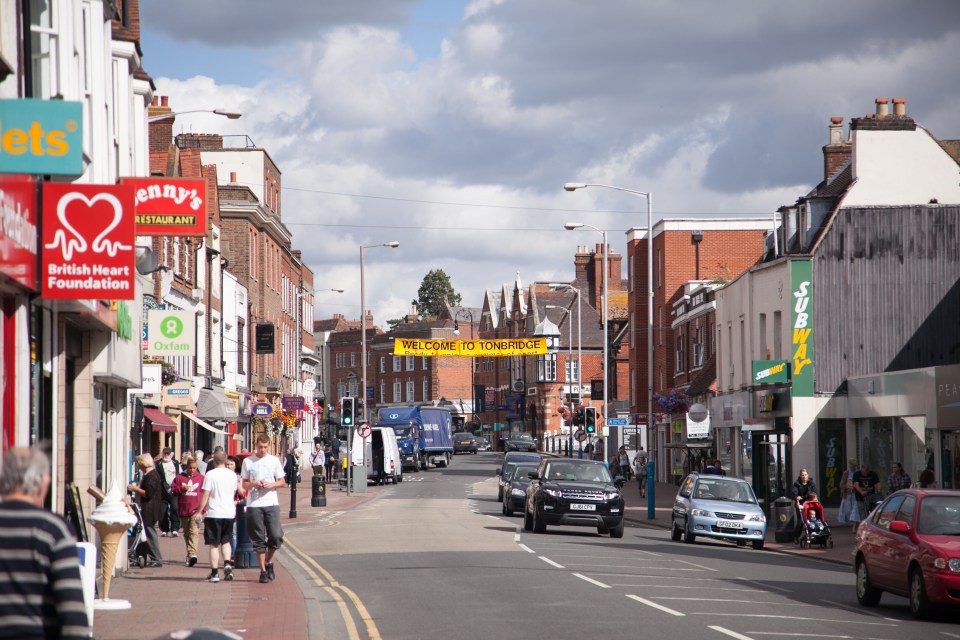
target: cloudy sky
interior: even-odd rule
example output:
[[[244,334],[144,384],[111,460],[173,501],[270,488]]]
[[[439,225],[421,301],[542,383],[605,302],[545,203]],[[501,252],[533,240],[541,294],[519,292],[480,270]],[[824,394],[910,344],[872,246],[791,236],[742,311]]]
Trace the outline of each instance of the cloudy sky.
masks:
[[[467,305],[480,306],[484,291],[515,280],[572,280],[575,247],[599,243],[601,236],[592,230],[564,231],[563,223],[577,220],[606,230],[614,251],[625,252],[625,230],[646,225],[645,199],[599,187],[567,194],[561,187],[567,181],[598,182],[653,193],[655,217],[770,215],[819,181],[830,116],[854,117],[873,112],[875,97],[906,97],[908,112],[938,138],[960,138],[960,3],[956,0],[807,0],[798,3],[757,0],[287,0],[281,3],[248,0],[142,0],[144,65],[175,111],[226,107],[245,114],[235,122],[202,113],[180,116],[175,130],[245,135],[267,150],[282,171],[283,218],[316,275],[316,288],[345,288],[345,294],[317,294],[317,317],[360,316],[359,246],[399,240],[401,248],[365,251],[367,302],[378,324],[406,313],[424,275],[435,267],[446,271]]]

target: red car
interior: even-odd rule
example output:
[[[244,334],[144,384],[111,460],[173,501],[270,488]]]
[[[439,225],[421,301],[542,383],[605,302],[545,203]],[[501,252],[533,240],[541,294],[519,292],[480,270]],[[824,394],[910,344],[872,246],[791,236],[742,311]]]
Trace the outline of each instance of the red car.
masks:
[[[924,489],[905,489],[888,496],[857,529],[855,546],[856,596],[863,606],[877,606],[883,591],[908,597],[911,611],[916,618],[926,618],[935,605],[960,605],[960,491]]]

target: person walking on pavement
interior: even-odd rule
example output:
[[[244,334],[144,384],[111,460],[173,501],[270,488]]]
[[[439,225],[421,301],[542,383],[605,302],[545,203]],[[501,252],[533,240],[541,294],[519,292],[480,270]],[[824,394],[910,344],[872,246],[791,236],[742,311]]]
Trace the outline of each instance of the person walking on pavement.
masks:
[[[214,583],[219,582],[218,568],[222,551],[224,571],[224,580],[229,581],[233,580],[232,540],[236,513],[236,500],[238,493],[238,479],[236,473],[226,466],[227,455],[221,451],[215,453],[211,463],[211,467],[204,479],[199,504],[199,510],[205,516],[204,541],[209,548],[211,571],[206,581]]]
[[[315,446],[309,457],[309,461],[315,476],[325,472],[328,455],[324,448],[323,441],[317,438],[314,442]]]
[[[156,532],[156,528],[162,517],[165,506],[162,496],[162,483],[160,472],[156,469],[152,454],[144,453],[135,458],[140,472],[140,484],[128,484],[128,491],[134,494],[134,498],[140,507],[146,541],[136,549],[136,554],[141,567],[162,567],[162,557]]]
[[[199,508],[201,488],[205,477],[198,470],[198,461],[189,455],[185,460],[183,473],[177,475],[171,487],[172,493],[178,497],[178,513],[183,527],[186,550],[186,565],[190,567],[196,566],[199,540]]]
[[[340,476],[340,470],[341,464],[339,464],[340,456],[340,452],[342,444],[341,440],[335,435],[328,444],[331,446],[333,454],[337,462],[334,466],[334,477],[336,478]]]
[[[853,484],[857,503],[859,519],[861,521],[866,518],[879,499],[878,491],[879,479],[878,475],[871,470],[868,463],[862,462],[860,469],[853,475]]]
[[[811,495],[817,494],[817,488],[814,480],[810,478],[807,468],[801,468],[798,478],[793,485],[793,494],[799,505],[807,500]]]
[[[857,470],[857,461],[852,459],[848,461],[848,468],[844,473],[840,482],[841,498],[840,508],[838,514],[838,522],[842,524],[852,524],[855,531],[859,522],[859,516],[853,482],[853,477]]]
[[[0,637],[21,640],[56,638],[66,640],[92,637],[92,628],[85,609],[76,541],[63,517],[42,508],[52,479],[49,457],[38,449],[14,447],[4,452],[0,472],[0,559]]]
[[[901,463],[899,462],[893,462],[891,470],[892,471],[887,480],[887,488],[889,493],[892,493],[898,490],[911,487],[912,483],[911,477],[905,472]]]
[[[631,478],[631,465],[629,455],[624,444],[618,449],[618,459],[621,473],[628,482]]]
[[[207,464],[206,459],[203,451],[198,449],[194,453],[193,457],[197,464],[197,470],[201,475],[206,473]],[[183,462],[183,466],[186,466],[186,462],[189,457],[189,455],[187,459],[186,457]]]
[[[244,489],[248,491],[246,512],[248,529],[253,548],[257,555],[261,571],[259,581],[265,583],[272,581],[275,575],[273,563],[273,558],[283,541],[283,533],[280,522],[280,510],[277,489],[286,485],[283,466],[277,458],[269,453],[270,445],[270,436],[261,433],[256,439],[254,455],[246,458],[243,462],[241,474]]]
[[[182,471],[181,463],[174,458],[172,449],[168,447],[162,449],[162,457],[160,462],[157,466],[160,477],[163,502],[163,511],[160,521],[161,537],[178,537],[181,525],[178,512],[177,496],[172,493],[170,488],[174,480]]]
[[[338,462],[333,452],[332,446],[327,445],[324,453],[325,459],[324,463],[325,467],[325,480],[329,483],[333,477]]]
[[[639,493],[641,497],[646,497],[647,469],[647,464],[646,457],[641,453],[637,455],[634,461],[634,469],[638,482]]]

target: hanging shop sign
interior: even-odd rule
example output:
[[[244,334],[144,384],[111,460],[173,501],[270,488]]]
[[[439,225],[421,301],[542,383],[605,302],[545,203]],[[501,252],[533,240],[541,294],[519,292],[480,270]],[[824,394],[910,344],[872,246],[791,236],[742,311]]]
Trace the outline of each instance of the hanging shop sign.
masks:
[[[82,140],[82,103],[62,100],[9,99],[0,101],[0,173],[9,173],[39,175],[79,176],[83,173]]]
[[[492,357],[498,357],[532,355],[547,355],[547,342],[545,338],[525,339],[460,340],[395,339],[394,355],[431,356]]]
[[[120,183],[134,187],[135,193],[135,206],[136,234],[143,236],[190,236],[201,237],[206,235],[206,182],[202,180],[193,180],[162,178],[122,178]]]
[[[38,240],[37,217],[37,193],[35,180],[28,176],[0,176],[0,273],[32,291],[36,290]]]
[[[47,182],[43,186],[43,208],[41,294],[46,299],[64,299],[133,300],[135,295],[135,242],[133,188],[121,185],[91,185]]]
[[[767,384],[788,382],[790,379],[790,370],[788,361],[778,360],[753,360],[752,364],[753,380],[754,384]]]
[[[196,314],[191,311],[169,310],[148,310],[148,329],[149,341],[148,348],[145,353],[152,356],[195,356],[196,340]]]
[[[792,307],[791,312],[792,334],[792,377],[793,381],[792,392],[794,397],[812,397],[814,393],[814,358],[812,276],[812,260],[791,260],[791,275]]]

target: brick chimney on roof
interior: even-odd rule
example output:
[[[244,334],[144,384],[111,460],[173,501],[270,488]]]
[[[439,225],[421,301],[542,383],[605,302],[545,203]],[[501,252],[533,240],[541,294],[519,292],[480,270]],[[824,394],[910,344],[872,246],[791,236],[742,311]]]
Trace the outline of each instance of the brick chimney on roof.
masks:
[[[843,117],[832,117],[829,129],[829,143],[823,147],[824,165],[824,181],[828,180],[836,174],[840,169],[851,157],[852,146],[849,140],[844,140],[843,135]]]
[[[153,100],[147,111],[148,121],[148,139],[150,152],[167,152],[173,136],[172,132],[175,119],[173,111],[168,105],[168,96],[154,96]]]

